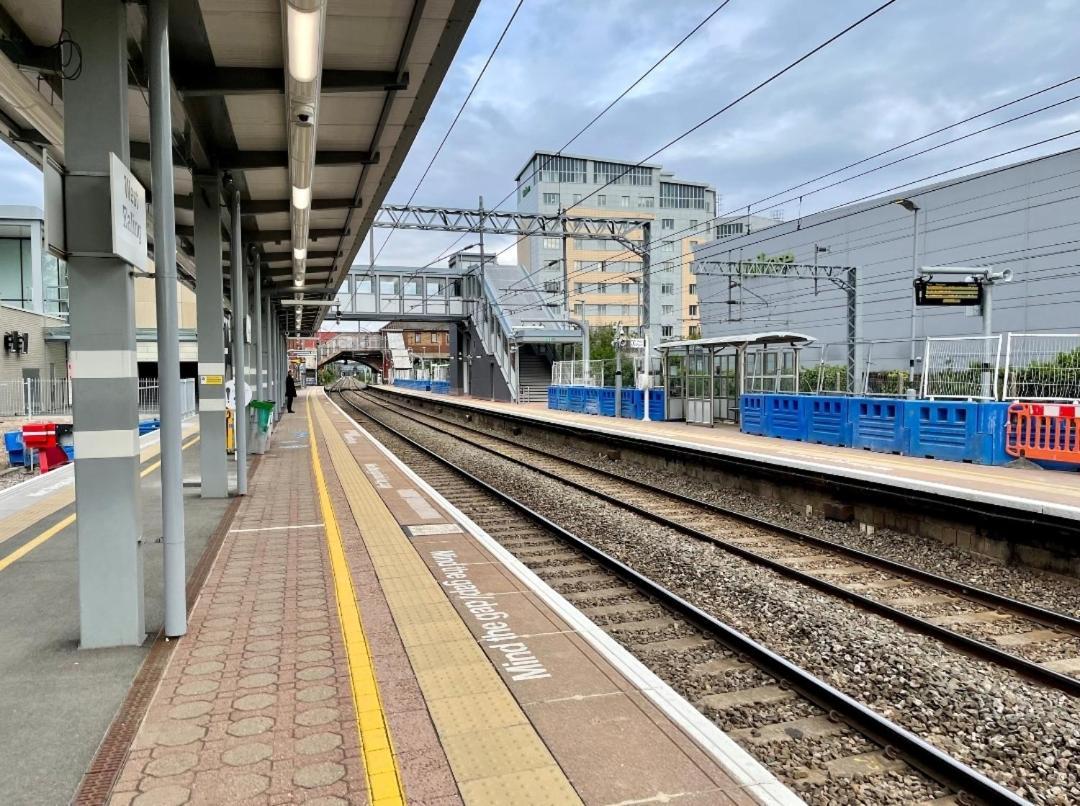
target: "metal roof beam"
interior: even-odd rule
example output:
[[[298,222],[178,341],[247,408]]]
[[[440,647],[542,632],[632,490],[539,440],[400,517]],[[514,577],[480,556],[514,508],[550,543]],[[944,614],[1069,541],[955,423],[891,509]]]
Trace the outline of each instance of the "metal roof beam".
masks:
[[[288,151],[232,151],[217,154],[217,165],[222,170],[288,169]],[[358,165],[377,164],[379,160],[379,154],[356,150],[358,151],[316,151],[315,167],[334,167]]]
[[[286,199],[271,199],[267,200],[247,200],[242,204],[242,215],[258,215],[263,214],[286,213],[290,212],[290,201]],[[328,199],[311,199],[311,209],[318,211],[345,210],[350,208],[354,202],[351,198],[332,198]],[[191,210],[192,206],[190,195],[184,196],[177,195],[175,199],[175,206],[179,209]]]
[[[237,67],[214,67],[178,66],[173,72],[179,92],[186,97],[210,97],[234,95],[267,94],[283,95],[285,91],[285,79],[281,68]],[[380,92],[405,89],[408,85],[408,73],[400,79],[394,71],[329,69],[322,72],[321,89],[322,93],[349,93]]]
[[[372,227],[407,229],[427,231],[480,232],[501,235],[524,236],[543,235],[553,237],[559,236],[626,239],[633,232],[653,222],[653,218],[610,218],[530,214],[508,211],[483,211],[476,209],[389,205],[385,205],[377,211]]]

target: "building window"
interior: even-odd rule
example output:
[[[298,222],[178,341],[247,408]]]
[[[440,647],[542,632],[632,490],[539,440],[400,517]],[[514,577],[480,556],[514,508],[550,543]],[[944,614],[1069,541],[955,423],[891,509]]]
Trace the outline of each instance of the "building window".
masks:
[[[705,198],[705,188],[700,186],[687,185],[676,183],[660,182],[660,207],[678,209],[706,209]]]
[[[700,338],[700,325],[691,325],[689,328],[689,339],[696,339]]]
[[[580,202],[582,198],[582,194],[578,193],[574,193],[572,197],[574,205]]]
[[[662,337],[671,337],[673,334],[673,327],[669,325],[666,325],[661,327],[661,333]]]
[[[674,315],[674,305],[662,305],[662,313],[665,315]]]
[[[696,290],[696,284],[689,284],[688,291],[688,293],[692,295],[696,295],[697,291]]]
[[[695,219],[690,219],[690,226],[691,228],[695,228],[699,225],[699,221]]]
[[[674,230],[674,219],[668,218],[663,218],[661,221],[661,230]]]
[[[600,304],[596,306],[597,314],[602,316],[607,315],[608,311],[607,310],[608,305],[604,304]]]
[[[598,161],[594,161],[593,182],[600,184],[632,185],[639,186],[651,186],[653,182],[653,169],[648,167]]]
[[[543,248],[548,249],[561,249],[561,238],[543,238]]]
[[[639,196],[638,201],[639,207],[644,208],[654,208],[654,198],[651,196]]]
[[[620,292],[624,294],[630,293],[631,289],[630,288],[631,283],[620,283]]]
[[[419,344],[421,341],[421,334],[415,332],[411,334],[411,342],[414,344]]]
[[[587,160],[560,156],[554,156],[540,155],[542,168],[541,173],[541,181],[565,183],[584,183],[586,180]]]
[[[662,251],[666,253],[670,253],[674,252],[674,243],[670,241],[665,241],[662,245]]]
[[[692,317],[698,316],[698,305],[688,305],[688,315]]]
[[[575,293],[582,293],[583,289],[583,283],[579,282],[574,283],[575,289]]]
[[[431,344],[439,344],[439,333],[435,332],[431,332]]]
[[[560,193],[555,193],[545,192],[543,195],[543,203],[546,205],[551,205],[558,206],[560,202]]]
[[[608,293],[607,290],[607,283],[597,283],[597,293],[604,294]]]
[[[674,284],[670,283],[664,283],[661,287],[661,293],[666,295],[674,293]]]
[[[717,237],[721,237],[742,234],[744,230],[744,225],[741,221],[737,223],[722,224],[717,227]]]
[[[631,204],[630,205],[631,197],[629,196],[620,196],[620,206],[624,208],[630,208]]]
[[[601,194],[597,196],[597,206],[602,207],[606,206],[607,198],[605,194]]]
[[[700,242],[695,240],[691,240],[687,243],[690,249],[694,249],[700,246]]]
[[[576,315],[581,316],[583,313],[583,309],[584,307],[582,302],[575,302],[573,308]]]

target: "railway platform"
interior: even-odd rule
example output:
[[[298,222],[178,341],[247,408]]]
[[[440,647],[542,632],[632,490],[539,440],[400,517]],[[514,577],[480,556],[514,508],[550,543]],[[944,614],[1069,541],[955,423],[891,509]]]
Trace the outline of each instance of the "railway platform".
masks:
[[[518,416],[524,419],[618,436],[630,436],[660,445],[704,451],[719,455],[842,478],[937,494],[965,501],[1005,506],[1023,511],[1080,520],[1080,473],[1071,473],[986,466],[864,451],[857,449],[805,443],[741,433],[737,428],[725,426],[709,428],[678,422],[648,422],[550,410],[543,403],[517,404],[467,397],[442,395],[381,385],[381,391]]]
[[[378,385],[375,392],[413,401],[471,420],[476,425],[545,440],[552,445],[594,451],[684,473],[757,498],[777,501],[813,517],[827,517],[874,529],[885,528],[954,545],[1001,561],[1071,575],[1080,574],[1080,474],[1020,467],[986,466],[881,453],[744,434],[731,426],[708,428],[677,422],[649,422],[551,410],[543,404],[515,404]]]
[[[314,802],[321,803],[428,804],[801,803],[744,750],[371,438],[319,390],[303,390],[294,414],[284,416],[226,531],[216,562],[191,613],[190,633],[175,645],[128,747],[108,802],[117,804]]]

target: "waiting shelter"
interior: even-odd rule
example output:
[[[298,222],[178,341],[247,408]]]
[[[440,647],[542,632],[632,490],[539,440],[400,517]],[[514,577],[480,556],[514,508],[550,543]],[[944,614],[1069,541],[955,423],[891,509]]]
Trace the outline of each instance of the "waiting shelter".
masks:
[[[666,404],[665,419],[684,420],[691,424],[711,426],[718,421],[739,422],[739,396],[746,392],[798,392],[799,386],[801,349],[814,341],[814,337],[783,331],[757,333],[665,342],[659,345]]]

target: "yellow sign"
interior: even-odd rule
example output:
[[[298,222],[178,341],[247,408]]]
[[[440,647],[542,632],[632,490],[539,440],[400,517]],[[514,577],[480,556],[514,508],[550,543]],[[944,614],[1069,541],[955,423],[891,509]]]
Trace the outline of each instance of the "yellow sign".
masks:
[[[205,385],[224,385],[224,375],[200,375],[200,384]]]

